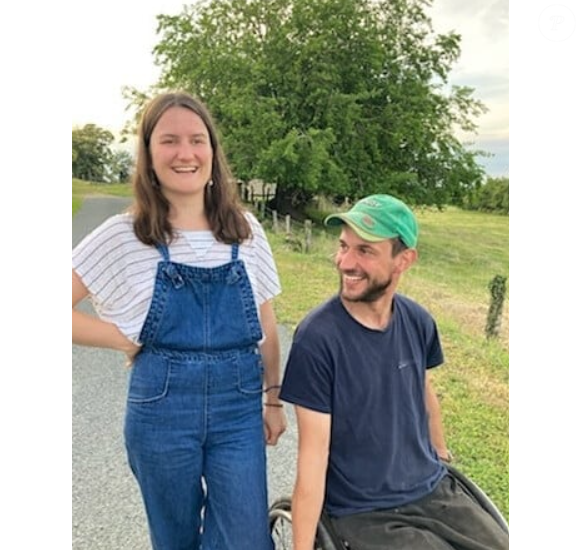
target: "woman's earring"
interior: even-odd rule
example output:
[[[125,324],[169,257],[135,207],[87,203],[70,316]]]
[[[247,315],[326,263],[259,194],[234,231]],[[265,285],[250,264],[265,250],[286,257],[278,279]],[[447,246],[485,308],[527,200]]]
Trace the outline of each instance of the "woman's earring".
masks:
[[[209,180],[207,185],[210,187],[212,187],[214,184],[213,180],[211,179]]]

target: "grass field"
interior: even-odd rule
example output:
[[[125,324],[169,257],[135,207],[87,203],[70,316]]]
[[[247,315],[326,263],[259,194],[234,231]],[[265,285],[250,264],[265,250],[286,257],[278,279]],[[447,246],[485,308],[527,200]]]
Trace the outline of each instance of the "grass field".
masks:
[[[509,294],[506,298],[499,337],[488,341],[484,336],[489,298],[488,284],[495,275],[509,276],[509,217],[448,209],[443,211],[424,209],[416,212],[421,230],[419,240],[419,260],[405,275],[399,290],[424,305],[436,318],[445,353],[445,364],[433,372],[433,380],[441,401],[448,444],[455,456],[457,466],[476,481],[492,499],[505,516],[509,519]],[[310,309],[336,292],[338,279],[332,260],[336,245],[336,234],[315,230],[312,250],[307,254],[295,250],[284,235],[271,233],[268,222],[264,220],[282,282],[283,292],[275,301],[278,322],[293,328]],[[73,180],[73,216],[75,211],[75,197],[79,202],[86,194],[130,194],[129,186],[95,186]]]

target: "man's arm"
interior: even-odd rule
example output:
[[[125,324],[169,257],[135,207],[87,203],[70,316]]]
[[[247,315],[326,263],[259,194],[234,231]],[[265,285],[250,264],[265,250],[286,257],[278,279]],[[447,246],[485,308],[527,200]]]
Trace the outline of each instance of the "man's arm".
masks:
[[[429,418],[429,428],[431,441],[439,457],[444,461],[450,462],[451,458],[451,454],[448,449],[445,440],[441,411],[438,398],[429,377],[429,373],[426,373],[425,394],[426,406]]]
[[[294,550],[312,550],[317,526],[321,514],[324,498],[326,471],[327,471],[330,439],[331,415],[296,406],[295,406],[298,428],[298,454],[297,475],[292,500],[292,521]]]

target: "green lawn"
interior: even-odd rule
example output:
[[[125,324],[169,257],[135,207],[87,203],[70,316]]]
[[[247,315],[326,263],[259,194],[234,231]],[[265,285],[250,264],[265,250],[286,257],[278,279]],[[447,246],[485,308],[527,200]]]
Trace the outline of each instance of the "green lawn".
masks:
[[[505,301],[500,336],[489,342],[484,336],[489,297],[488,283],[496,275],[509,276],[509,217],[449,209],[442,211],[426,209],[417,212],[420,227],[419,260],[404,277],[399,290],[425,305],[437,319],[446,359],[445,364],[434,372],[434,382],[441,400],[448,443],[456,458],[457,466],[476,481],[492,499],[505,516],[509,519],[509,295]],[[275,306],[279,322],[293,328],[310,309],[336,292],[338,280],[333,261],[337,235],[322,231],[315,233],[312,250],[307,254],[300,252],[285,235],[271,233],[269,221],[264,221],[282,281],[283,293],[276,299]],[[130,185],[109,186],[88,184],[73,179],[73,216],[83,197],[90,194],[130,195]]]

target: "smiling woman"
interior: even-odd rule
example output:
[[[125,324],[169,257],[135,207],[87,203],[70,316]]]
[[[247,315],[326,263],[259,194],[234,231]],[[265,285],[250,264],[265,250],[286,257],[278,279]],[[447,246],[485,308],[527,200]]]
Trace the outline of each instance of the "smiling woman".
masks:
[[[201,217],[195,218],[187,215],[187,203],[199,203],[195,196],[204,192],[206,185],[214,185],[211,179],[212,169],[212,148],[207,128],[200,116],[187,108],[176,106],[167,109],[160,117],[151,135],[150,148],[153,171],[156,175],[156,184],[162,187],[163,193],[171,205],[180,205],[179,209],[174,206],[169,213],[172,226],[191,230],[208,229],[207,219]],[[204,222],[204,226],[192,226],[196,222]],[[182,205],[186,208],[181,208],[181,201],[188,201]]]
[[[140,486],[147,514],[153,548],[237,548],[251,550],[271,550],[272,542],[269,533],[265,443],[275,445],[287,424],[278,396],[280,380],[280,354],[276,319],[271,301],[280,291],[278,275],[266,234],[254,216],[243,210],[210,114],[202,103],[186,93],[165,93],[153,99],[144,110],[139,129],[137,161],[133,184],[136,199],[130,212],[108,218],[73,250],[73,343],[114,349],[125,353],[132,368],[125,419],[125,439],[129,463]],[[89,294],[99,317],[88,316],[74,307]],[[267,406],[262,408],[263,387]]]
[[[217,136],[214,122],[204,105],[187,94],[162,94],[151,101],[144,112],[138,136],[138,152],[135,182],[136,205],[135,210],[135,231],[144,244],[154,244],[165,241],[166,235],[173,236],[174,229],[195,230],[211,230],[226,243],[242,242],[250,236],[250,228],[248,220],[241,210],[229,167]],[[158,207],[151,210],[150,204]]]

